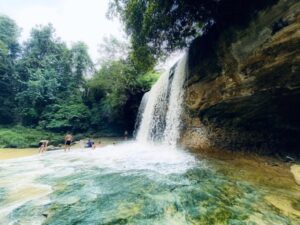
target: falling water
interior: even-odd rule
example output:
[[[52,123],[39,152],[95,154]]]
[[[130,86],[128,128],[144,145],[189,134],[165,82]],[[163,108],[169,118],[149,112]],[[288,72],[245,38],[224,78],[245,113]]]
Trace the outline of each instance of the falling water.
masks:
[[[169,73],[164,73],[152,88],[149,93],[148,99],[142,118],[140,126],[138,130],[137,137],[137,141],[145,143],[149,141],[155,141],[158,136],[163,132],[162,129],[164,126],[164,115],[166,111],[168,90]]]
[[[180,126],[181,124],[180,119],[181,115],[183,98],[184,92],[183,87],[186,75],[186,73],[187,55],[184,55],[184,56],[179,63],[176,68],[174,76],[172,83],[170,94],[170,98],[168,106],[168,109],[166,117],[166,127],[164,133],[164,142],[169,145],[174,146],[175,146],[179,137],[180,133]]]
[[[134,134],[135,138],[137,134],[137,130],[139,127],[142,119],[143,113],[144,113],[147,102],[148,102],[149,92],[146,92],[143,97],[139,107],[137,116],[134,129]]]
[[[149,98],[142,116],[140,126],[138,130],[137,139],[140,142],[146,142],[150,141],[155,142],[161,142],[168,145],[175,146],[180,133],[180,119],[183,97],[184,91],[183,86],[186,75],[187,56],[185,55],[179,62],[166,73],[162,75],[155,85],[154,85],[149,93]]]

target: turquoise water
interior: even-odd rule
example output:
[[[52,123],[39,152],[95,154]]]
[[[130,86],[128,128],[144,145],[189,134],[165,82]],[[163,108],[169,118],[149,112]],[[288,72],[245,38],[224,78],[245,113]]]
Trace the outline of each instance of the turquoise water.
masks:
[[[197,158],[186,151],[178,149],[172,149],[165,146],[148,146],[135,143],[130,143],[106,147],[95,151],[78,150],[65,153],[61,151],[49,152],[45,154],[18,159],[2,161],[0,167],[0,224],[51,224],[55,225],[74,224],[135,224],[139,225],[154,224],[160,225],[169,224],[294,224],[300,224],[300,218],[294,215],[288,215],[284,214],[264,200],[265,191],[244,181],[238,181],[216,172],[209,162]]]

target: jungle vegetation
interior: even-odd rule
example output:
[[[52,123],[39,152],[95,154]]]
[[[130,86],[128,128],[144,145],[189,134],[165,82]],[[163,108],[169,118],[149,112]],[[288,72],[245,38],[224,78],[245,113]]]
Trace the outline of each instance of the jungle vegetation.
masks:
[[[100,135],[120,135],[126,130],[132,131],[139,103],[143,95],[157,79],[159,75],[153,70],[156,63],[172,52],[190,45],[192,41],[199,37],[212,42],[217,39],[218,34],[236,26],[243,26],[263,8],[273,5],[277,0],[254,0],[250,1],[228,0],[201,0],[197,1],[187,0],[110,0],[108,16],[120,18],[130,39],[130,44],[123,43],[114,38],[107,38],[99,49],[100,67],[95,67],[88,53],[87,44],[80,42],[75,43],[69,48],[65,42],[56,36],[54,27],[50,24],[46,26],[37,26],[32,29],[30,37],[23,43],[19,42],[20,29],[14,21],[6,16],[0,14],[0,125],[1,129],[19,126],[51,132],[96,133]],[[214,44],[206,42],[203,49],[203,55],[206,47]]]
[[[30,37],[23,43],[19,42],[20,29],[14,21],[6,16],[0,16],[0,125],[5,137],[7,129],[20,126],[50,132],[62,133],[66,132],[79,133],[92,132],[101,135],[121,135],[126,130],[132,130],[140,99],[144,93],[149,90],[158,77],[157,73],[151,70],[146,72],[137,69],[129,57],[124,54],[120,56],[111,54],[129,51],[129,47],[114,38],[108,38],[101,48],[102,52],[102,61],[99,69],[96,69],[89,55],[86,44],[78,42],[69,47],[61,39],[56,36],[54,27],[50,24],[46,26],[37,26],[32,29]]]

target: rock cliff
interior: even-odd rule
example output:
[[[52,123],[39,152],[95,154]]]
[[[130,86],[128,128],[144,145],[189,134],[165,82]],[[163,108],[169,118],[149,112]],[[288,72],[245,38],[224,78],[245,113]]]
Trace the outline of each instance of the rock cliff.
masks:
[[[191,45],[189,51],[189,72],[186,84],[186,90],[183,119],[184,123],[182,132],[181,144],[190,148],[212,148],[234,150],[245,150],[275,154],[290,154],[300,157],[300,44],[300,2],[296,0],[279,0],[276,4],[259,12],[249,24],[243,27],[235,27],[228,29],[224,32],[218,32],[217,29],[195,40]]]

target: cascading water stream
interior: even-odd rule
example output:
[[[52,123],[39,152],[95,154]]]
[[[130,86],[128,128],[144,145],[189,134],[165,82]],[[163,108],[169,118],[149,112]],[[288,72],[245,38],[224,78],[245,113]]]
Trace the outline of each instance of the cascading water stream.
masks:
[[[181,59],[176,68],[170,92],[170,96],[166,118],[166,127],[164,133],[164,143],[175,147],[180,134],[181,123],[180,118],[181,120],[182,105],[184,93],[184,91],[183,87],[186,76],[187,55],[185,54],[183,58]]]
[[[167,73],[163,74],[157,82],[152,88],[149,93],[148,101],[143,112],[140,125],[137,134],[137,141],[145,143],[149,141],[152,142],[158,142],[172,146],[176,146],[176,144],[180,134],[180,126],[181,124],[180,119],[182,108],[182,104],[184,92],[183,87],[186,76],[187,55],[185,54],[183,58],[172,68]]]
[[[164,119],[162,115],[165,113],[167,105],[167,99],[168,83],[169,73],[164,73],[152,88],[149,93],[148,99],[142,118],[140,126],[137,133],[137,139],[139,142],[146,143],[149,141],[154,141],[159,133],[162,127],[164,122],[162,120]]]
[[[137,131],[141,123],[142,117],[145,110],[146,105],[148,101],[149,93],[150,92],[146,92],[143,96],[139,107],[138,112],[136,119],[134,130],[133,136],[136,137],[137,133]]]

